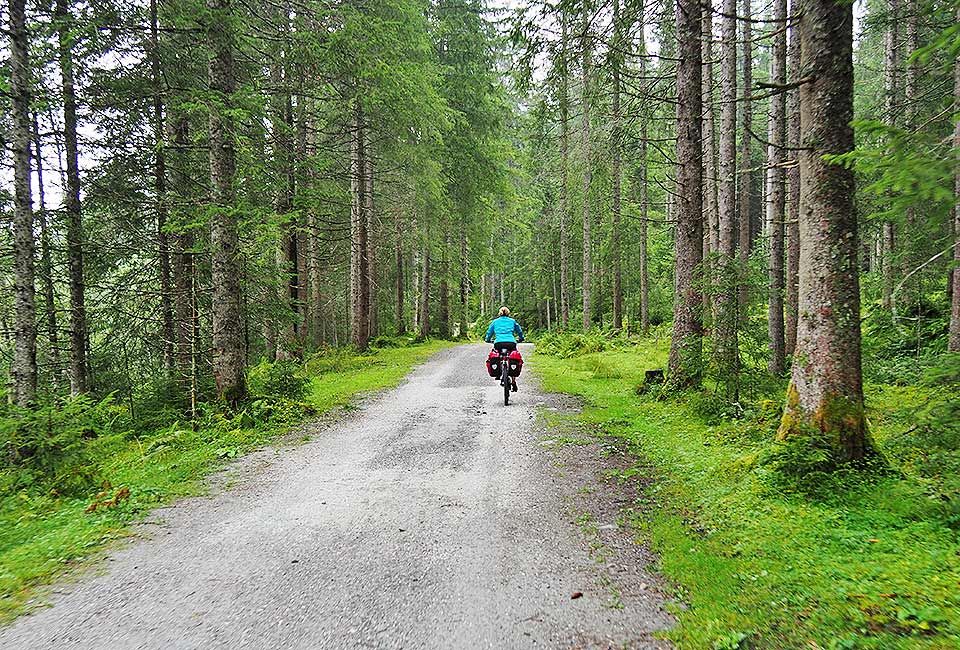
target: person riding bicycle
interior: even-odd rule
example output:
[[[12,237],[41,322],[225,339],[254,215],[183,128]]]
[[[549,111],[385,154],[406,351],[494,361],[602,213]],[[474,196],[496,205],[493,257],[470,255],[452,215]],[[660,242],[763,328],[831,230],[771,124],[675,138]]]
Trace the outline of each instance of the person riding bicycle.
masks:
[[[523,331],[518,322],[509,316],[510,312],[507,307],[501,307],[498,317],[491,322],[485,336],[485,342],[494,343],[494,347],[500,354],[504,354],[504,350],[509,352],[517,349],[517,341],[522,342],[524,338]],[[515,376],[512,380],[512,391],[517,392],[517,386]]]

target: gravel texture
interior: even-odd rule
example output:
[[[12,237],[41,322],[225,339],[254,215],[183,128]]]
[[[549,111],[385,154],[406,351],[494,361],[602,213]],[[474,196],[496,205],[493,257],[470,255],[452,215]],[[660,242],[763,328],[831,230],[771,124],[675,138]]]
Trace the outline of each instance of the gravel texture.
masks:
[[[267,449],[243,459],[214,482],[213,496],[188,499],[154,513],[133,542],[110,552],[98,571],[47,592],[49,605],[0,630],[0,648],[18,649],[373,648],[664,648],[668,645],[652,635],[670,624],[649,555],[617,524],[619,505],[632,501],[628,489],[598,478],[609,461],[600,459],[595,445],[556,445],[543,428],[541,410],[566,408],[559,398],[542,394],[526,370],[509,407],[503,407],[500,387],[482,369],[487,347],[481,344],[445,349],[411,374],[401,386],[366,400],[358,410],[316,427],[308,444]]]

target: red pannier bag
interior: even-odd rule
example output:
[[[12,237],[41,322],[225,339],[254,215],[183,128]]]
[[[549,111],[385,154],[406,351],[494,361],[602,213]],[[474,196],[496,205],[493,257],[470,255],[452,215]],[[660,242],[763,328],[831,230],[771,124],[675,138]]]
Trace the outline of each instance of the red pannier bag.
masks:
[[[492,350],[489,354],[486,363],[487,371],[490,376],[496,378],[500,378],[500,357],[497,350]]]
[[[512,350],[509,355],[509,375],[512,377],[516,377],[520,375],[523,364],[523,359],[520,352],[517,350]]]

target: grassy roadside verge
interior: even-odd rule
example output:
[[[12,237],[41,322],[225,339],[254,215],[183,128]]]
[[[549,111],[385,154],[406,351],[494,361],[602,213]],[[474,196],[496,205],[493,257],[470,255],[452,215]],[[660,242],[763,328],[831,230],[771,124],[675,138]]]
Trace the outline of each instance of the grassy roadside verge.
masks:
[[[122,432],[94,441],[96,453],[101,459],[98,473],[111,484],[110,495],[126,486],[130,495],[115,507],[85,512],[93,499],[21,492],[0,499],[0,624],[10,621],[28,607],[37,587],[48,583],[114,539],[126,536],[128,524],[146,515],[152,508],[179,497],[203,492],[204,478],[230,460],[271,442],[310,417],[350,403],[359,394],[396,385],[415,366],[450,342],[433,341],[422,344],[378,350],[364,355],[340,354],[314,357],[305,364],[303,372],[309,377],[308,391],[297,405],[256,399],[244,411],[230,419],[214,413],[195,432],[187,425],[175,424],[144,435]]]
[[[813,500],[772,488],[760,461],[779,413],[779,402],[757,404],[750,417],[730,422],[703,415],[710,410],[702,395],[664,402],[634,393],[645,369],[665,366],[668,342],[645,339],[634,347],[577,355],[568,359],[538,353],[532,360],[546,390],[581,396],[586,407],[576,418],[588,430],[621,440],[636,457],[635,473],[654,473],[656,480],[648,492],[655,505],[634,516],[631,523],[659,554],[661,572],[675,583],[685,607],[677,610],[678,624],[668,635],[681,648],[960,648],[960,543],[942,504],[929,497],[920,481],[908,473],[849,482],[829,498]],[[886,386],[868,386],[868,405],[873,435],[883,448],[905,429],[896,414],[908,401],[920,399],[915,390]]]

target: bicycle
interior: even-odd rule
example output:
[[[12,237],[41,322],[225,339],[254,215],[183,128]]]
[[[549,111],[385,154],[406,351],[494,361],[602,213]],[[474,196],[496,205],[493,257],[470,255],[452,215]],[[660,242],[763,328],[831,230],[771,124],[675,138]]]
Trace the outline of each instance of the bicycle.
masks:
[[[510,394],[513,390],[513,377],[519,374],[522,362],[520,359],[510,357],[512,352],[504,348],[496,349],[498,356],[499,381],[504,391],[504,405],[508,407],[509,403]]]

